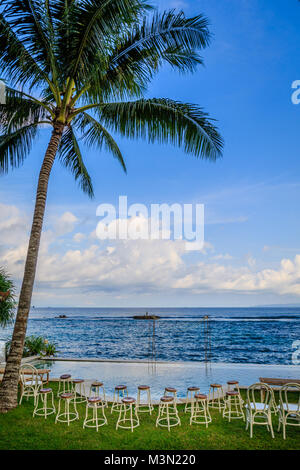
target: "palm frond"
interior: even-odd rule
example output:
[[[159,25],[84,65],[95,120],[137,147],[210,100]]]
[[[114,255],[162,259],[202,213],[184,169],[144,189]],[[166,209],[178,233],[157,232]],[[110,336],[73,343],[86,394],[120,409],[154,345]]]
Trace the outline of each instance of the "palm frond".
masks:
[[[26,125],[16,130],[6,134],[0,136],[0,174],[9,172],[9,168],[17,168],[22,165],[25,159],[28,155],[32,148],[33,142],[37,134],[38,128],[38,123],[34,123],[32,124]]]
[[[155,50],[157,54],[163,54],[168,47],[184,49],[188,51],[193,51],[207,47],[209,45],[211,37],[208,27],[208,19],[202,15],[187,18],[182,11],[176,14],[175,10],[166,11],[161,14],[157,12],[150,21],[146,16],[141,24],[136,24],[119,47],[119,50],[114,53],[112,63],[116,64],[125,56],[136,50],[138,51],[146,48],[151,50]]]
[[[58,156],[63,165],[68,169],[69,169],[74,176],[75,180],[78,181],[79,185],[85,194],[86,193],[91,199],[94,195],[93,188],[90,176],[84,163],[78,142],[71,126],[70,125],[65,132],[62,138],[58,152]]]
[[[75,3],[72,12],[75,25],[72,32],[72,48],[67,59],[70,66],[70,77],[81,81],[89,75],[90,68],[90,64],[94,62],[95,55],[100,51],[105,55],[112,37],[131,26],[149,7],[144,0],[84,0]]]
[[[51,20],[48,15],[47,2],[36,0],[3,0],[3,3],[6,8],[4,14],[5,18],[9,23],[16,36],[21,42],[35,62],[41,65],[44,72],[49,76],[55,80],[57,75],[55,56],[55,45],[53,42],[53,32],[50,23]]]
[[[178,70],[182,73],[190,72],[194,72],[197,65],[203,64],[201,57],[195,52],[187,50],[178,46],[171,46],[159,53],[154,49],[147,48],[140,50],[132,50],[128,56],[122,58],[119,64],[108,66],[105,73],[105,66],[100,67],[90,74],[90,86],[86,96],[85,102],[96,101],[100,102],[121,99],[121,100],[133,98],[142,97],[146,90],[149,83],[164,62],[169,64],[174,69]]]
[[[77,4],[77,0],[57,0],[51,2],[49,8],[51,12],[52,21],[56,32],[56,55],[59,66],[60,73],[59,77],[60,83],[65,82],[70,73],[70,58],[74,53],[73,47],[74,47],[73,35],[76,35],[78,31],[77,12],[78,11]]]
[[[1,105],[0,106],[0,129],[2,133],[8,133],[30,124],[37,124],[42,121],[44,122],[48,120],[49,116],[48,110],[45,108],[49,107],[41,101],[34,99],[34,100],[27,97],[24,93],[6,86],[6,103]]]
[[[0,14],[0,69],[4,71],[5,77],[9,79],[11,84],[13,85],[17,83],[22,86],[24,86],[30,83],[30,89],[48,79],[44,71],[35,59],[26,48],[21,40],[15,34],[11,26],[6,20],[2,14]]]
[[[167,63],[181,72],[193,72],[198,64],[203,64],[203,60],[197,51],[207,46],[210,41],[210,34],[208,28],[208,21],[202,14],[192,18],[186,18],[183,12],[176,13],[173,9],[162,13],[155,13],[152,18],[145,17],[141,23],[137,22],[122,34],[116,36],[114,45],[105,62],[99,53],[94,55],[94,61],[90,63],[90,73],[89,80],[91,85],[87,94],[87,99],[96,101],[116,99],[116,95],[122,99],[126,98],[142,96],[148,84],[163,63]]]
[[[195,105],[161,98],[159,99],[155,98],[146,100],[144,99],[132,102],[127,102],[103,104],[97,108],[99,119],[104,125],[128,138],[141,138],[146,139],[151,143],[157,142],[162,143],[170,143],[184,149],[185,152],[193,154],[198,157],[215,160],[222,155],[223,141],[218,130],[213,123],[213,121],[203,109]]]
[[[113,138],[101,123],[96,120],[96,119],[87,113],[82,113],[77,122],[78,125],[82,133],[82,140],[89,146],[94,146],[98,149],[104,148],[113,155],[113,157],[117,159],[121,165],[125,173],[127,172],[126,166],[121,152],[117,144]]]

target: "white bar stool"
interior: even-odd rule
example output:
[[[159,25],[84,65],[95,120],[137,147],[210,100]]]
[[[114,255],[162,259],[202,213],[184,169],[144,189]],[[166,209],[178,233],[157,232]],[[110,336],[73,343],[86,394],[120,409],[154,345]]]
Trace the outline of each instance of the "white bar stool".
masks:
[[[229,422],[233,419],[243,419],[245,422],[245,417],[243,409],[243,404],[238,391],[226,391],[225,407],[223,411],[223,418],[227,418]]]
[[[239,381],[235,380],[231,380],[227,382],[227,391],[237,391],[239,395],[240,400],[242,405],[244,404],[244,400],[242,398],[239,386]]]
[[[84,379],[74,379],[70,382],[72,383],[72,391],[74,394],[74,400],[76,403],[77,404],[85,403],[87,400],[85,388],[85,383]]]
[[[108,405],[108,401],[107,403],[104,385],[104,383],[99,381],[96,381],[91,384],[90,389],[89,396],[92,397],[100,397],[106,408]]]
[[[70,422],[74,421],[78,419],[79,419],[79,415],[77,411],[76,404],[74,400],[74,394],[72,393],[63,393],[65,394],[60,394],[59,401],[58,412],[55,421],[55,423],[60,422],[67,423],[69,427]],[[62,401],[64,404],[64,409],[65,410],[61,411],[61,407]],[[73,405],[73,411],[70,411],[70,404]]]
[[[190,421],[190,425],[194,424],[192,423],[199,424],[205,424],[207,429],[209,423],[212,421],[208,406],[208,399],[207,395],[198,393],[199,394],[195,394],[195,402],[193,403]]]
[[[151,415],[154,408],[151,401],[151,397],[150,386],[146,385],[139,385],[138,388],[137,398],[136,411],[137,413],[142,412],[146,412],[151,414],[149,415]],[[145,391],[146,393],[146,403],[141,403],[141,392],[142,392]]]
[[[133,429],[139,426],[139,420],[136,408],[135,409],[134,413],[135,417],[133,417],[133,405],[134,405],[136,401],[134,398],[130,397],[126,396],[128,397],[123,398],[121,404],[121,406],[118,419],[116,426],[116,430],[119,428],[126,429],[130,429],[133,433]]]
[[[117,385],[114,390],[113,404],[112,405],[111,409],[111,413],[114,411],[120,412],[122,405],[121,399],[125,398],[125,393],[128,398],[128,393],[127,386],[125,385]]]
[[[229,380],[231,381],[227,381],[227,386],[228,386],[227,390],[230,391],[238,391],[239,395],[240,394],[239,383],[239,381],[233,380]]]
[[[214,409],[218,409],[220,413],[225,407],[224,398],[224,392],[221,384],[217,384],[215,383],[210,385],[209,394],[208,406]]]
[[[160,400],[158,415],[156,422],[156,427],[160,426],[163,427],[167,427],[170,433],[170,428],[181,424],[176,405],[175,398],[171,396],[164,395]]]
[[[177,389],[176,389],[172,387],[165,387],[164,396],[172,396],[174,398],[174,402],[177,403]]]
[[[100,427],[108,424],[104,409],[105,407],[104,401],[99,397],[90,397],[87,399],[86,412],[85,419],[83,423],[83,428],[96,428],[97,433],[99,428]],[[98,417],[98,410],[101,409],[102,415],[103,416]],[[89,410],[92,410],[92,416],[90,419],[89,416]]]
[[[56,412],[56,411],[54,403],[54,399],[53,392],[51,388],[43,388],[45,389],[40,389],[38,393],[35,407],[33,413],[33,417],[36,416],[42,416],[46,419],[48,415],[50,415]],[[50,403],[48,407],[48,394],[51,398],[51,405]],[[42,405],[39,409],[39,401],[41,398],[41,403]]]
[[[196,393],[200,391],[200,388],[195,386],[189,386],[187,390],[186,404],[185,407],[185,413],[187,412],[191,412],[192,410],[192,405],[194,401],[194,397]]]
[[[70,374],[64,374],[60,376],[59,382],[59,386],[57,394],[57,397],[59,397],[61,393],[62,394],[68,393],[72,393],[72,389],[71,376]]]

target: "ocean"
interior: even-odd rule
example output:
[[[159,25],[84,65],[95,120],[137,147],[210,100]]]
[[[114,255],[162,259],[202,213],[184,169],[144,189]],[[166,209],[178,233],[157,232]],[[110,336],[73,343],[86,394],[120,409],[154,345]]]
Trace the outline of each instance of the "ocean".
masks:
[[[222,363],[292,364],[293,343],[300,339],[300,308],[273,307],[243,308],[74,308],[52,308],[35,308],[31,310],[27,333],[29,335],[41,335],[57,345],[60,357],[71,358],[85,358],[171,361],[208,361]],[[156,321],[133,320],[132,315],[144,315],[146,311],[161,318]],[[0,340],[7,340],[11,334],[11,327],[0,331]],[[203,316],[208,316],[208,322],[204,322]],[[64,314],[68,318],[57,318]]]

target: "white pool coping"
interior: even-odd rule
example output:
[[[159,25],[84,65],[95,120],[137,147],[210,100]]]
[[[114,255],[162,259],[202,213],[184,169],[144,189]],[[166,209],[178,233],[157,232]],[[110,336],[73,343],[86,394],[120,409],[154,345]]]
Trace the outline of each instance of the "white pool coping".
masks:
[[[239,363],[202,361],[165,361],[161,360],[153,361],[149,360],[129,359],[130,360],[115,358],[112,359],[106,358],[101,359],[97,358],[84,358],[62,357],[51,357],[35,356],[30,359],[33,360],[40,360],[48,362],[68,362],[101,363],[124,363],[135,364],[133,363],[142,364],[161,364],[175,366],[181,365],[198,366],[196,367],[203,366],[208,367],[212,366],[214,367],[218,366],[223,367],[240,367],[255,368],[260,367],[273,368],[288,368],[299,369],[300,374],[300,364],[274,364],[250,363],[242,362],[244,363]]]

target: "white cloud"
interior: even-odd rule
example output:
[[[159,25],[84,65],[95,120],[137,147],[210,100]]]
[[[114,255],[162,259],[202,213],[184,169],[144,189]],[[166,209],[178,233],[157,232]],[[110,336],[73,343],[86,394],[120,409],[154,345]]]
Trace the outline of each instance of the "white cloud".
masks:
[[[71,232],[78,222],[78,217],[67,211],[58,220],[53,230],[43,231],[35,288],[41,298],[54,293],[60,296],[90,292],[97,296],[101,292],[120,297],[138,292],[144,295],[156,293],[170,294],[184,291],[191,294],[228,292],[243,293],[269,293],[300,296],[300,253],[292,259],[282,259],[277,268],[257,270],[255,261],[249,254],[245,265],[237,266],[228,262],[233,257],[229,254],[218,254],[210,243],[206,242],[202,251],[198,256],[186,259],[185,240],[118,240],[100,241],[93,237],[85,236],[85,246],[80,246],[84,236],[81,232],[75,233],[73,240],[79,245],[75,248],[67,243],[56,244],[57,236],[63,241],[62,235]],[[0,207],[2,215],[0,223],[0,243],[1,263],[17,281],[21,281],[27,248],[30,219],[15,207],[2,204]]]
[[[65,212],[62,216],[57,219],[57,220],[54,224],[54,228],[56,235],[63,235],[72,232],[74,229],[76,224],[79,220],[75,215],[70,212]]]
[[[15,206],[2,204],[0,202],[0,245],[10,245],[19,244],[27,240],[29,228],[29,218],[24,214]]]
[[[80,232],[78,232],[74,234],[73,239],[76,243],[80,243],[82,241],[86,238],[86,235]]]

